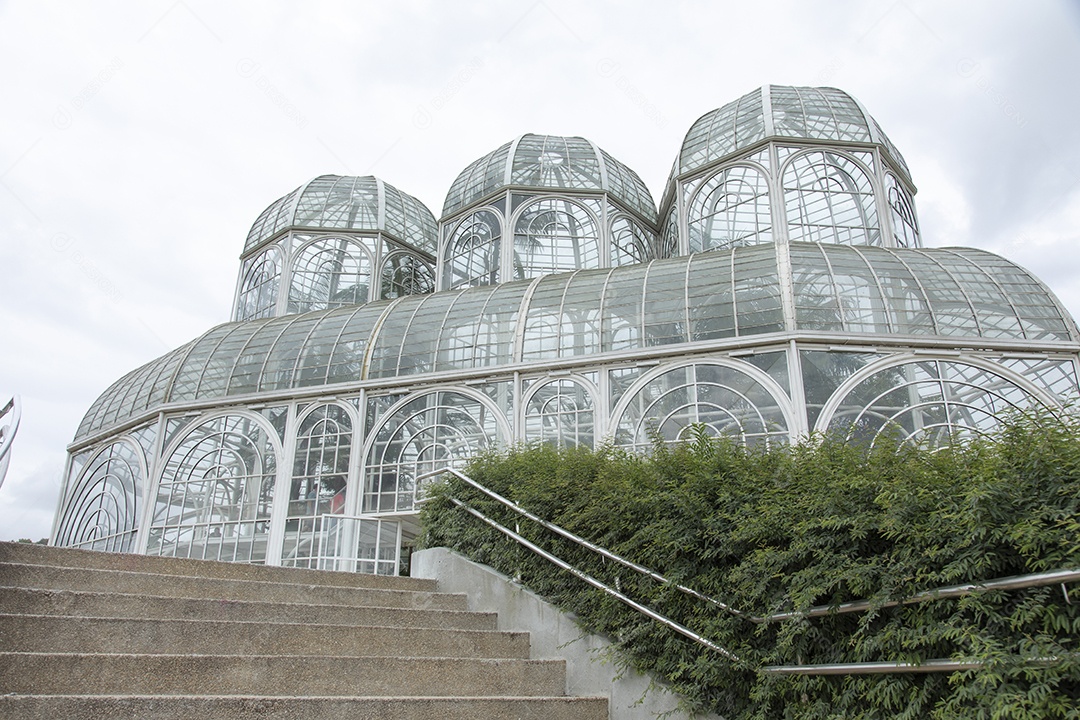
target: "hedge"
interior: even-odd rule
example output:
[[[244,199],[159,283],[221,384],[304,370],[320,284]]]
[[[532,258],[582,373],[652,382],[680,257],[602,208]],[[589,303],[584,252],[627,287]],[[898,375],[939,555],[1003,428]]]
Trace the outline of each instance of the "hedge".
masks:
[[[436,487],[422,510],[423,547],[447,546],[507,574],[576,615],[585,629],[612,637],[629,665],[663,676],[696,710],[714,712],[732,720],[775,720],[779,718],[934,718],[942,720],[1080,718],[1080,587],[1055,585],[887,607],[882,604],[942,586],[1080,566],[1080,429],[1075,422],[1028,415],[1014,419],[991,438],[936,451],[883,440],[870,449],[819,436],[792,447],[751,448],[696,432],[692,441],[671,448],[658,443],[650,456],[633,455],[608,447],[596,451],[531,445],[479,456],[464,470],[470,477],[548,520],[679,582],[757,616],[869,598],[870,611],[756,624],[626,570],[520,518],[455,478]],[[600,579],[716,642],[739,658],[735,663],[648,619],[524,549],[455,506],[448,497],[460,499]],[[825,676],[770,675],[760,671],[765,666],[886,661],[921,662],[939,657],[979,661],[981,668],[949,673]]]

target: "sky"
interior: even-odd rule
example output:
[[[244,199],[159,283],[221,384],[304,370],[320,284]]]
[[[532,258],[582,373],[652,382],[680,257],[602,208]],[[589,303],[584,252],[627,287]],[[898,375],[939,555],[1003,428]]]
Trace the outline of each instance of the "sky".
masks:
[[[247,228],[267,205],[318,174],[376,175],[440,212],[448,186],[469,163],[522,133],[584,136],[638,172],[658,201],[683,137],[696,118],[766,83],[839,87],[859,99],[905,156],[918,191],[915,200],[926,247],[973,246],[1002,254],[1037,274],[1076,316],[1080,313],[1080,67],[1080,2],[940,2],[936,0],[732,3],[559,0],[484,2],[213,2],[201,0],[74,3],[0,0],[0,405],[14,392],[22,397],[23,416],[0,497],[0,540],[49,536],[69,444],[92,401],[120,376],[228,320]]]

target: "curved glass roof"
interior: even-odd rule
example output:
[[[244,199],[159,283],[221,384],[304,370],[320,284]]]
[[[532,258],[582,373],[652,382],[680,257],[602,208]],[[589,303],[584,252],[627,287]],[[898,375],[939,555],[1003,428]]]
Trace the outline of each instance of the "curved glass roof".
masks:
[[[347,176],[325,175],[314,179],[273,203],[262,212],[249,231],[244,250],[245,254],[270,238],[291,227],[315,229],[383,232],[416,248],[435,254],[437,246],[437,234],[434,216],[422,202],[373,176]]]
[[[126,375],[98,398],[83,419],[76,440],[139,415],[163,404],[215,400],[232,396],[427,373],[556,360],[672,344],[777,333],[793,327],[804,333],[861,334],[866,342],[888,335],[1059,342],[1080,341],[1075,325],[1047,289],[1022,268],[994,254],[974,249],[899,249],[791,243],[794,318],[784,318],[775,247],[763,245],[707,252],[636,265],[543,276],[537,279],[401,298],[358,306],[218,326],[192,342]]]
[[[657,218],[657,210],[651,194],[635,172],[584,138],[527,134],[503,145],[472,163],[461,172],[452,185],[444,202],[443,217],[447,216],[507,186],[524,186],[541,188],[605,190],[655,225]]]
[[[726,157],[768,137],[789,137],[844,142],[870,142],[882,144],[910,181],[908,169],[904,159],[876,122],[853,97],[837,89],[767,85],[704,115],[693,124],[684,139],[673,176],[688,173]]]

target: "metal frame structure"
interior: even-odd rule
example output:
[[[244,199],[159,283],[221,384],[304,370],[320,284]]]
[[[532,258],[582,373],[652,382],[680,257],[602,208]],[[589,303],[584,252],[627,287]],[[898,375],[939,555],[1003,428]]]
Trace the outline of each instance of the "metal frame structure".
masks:
[[[18,395],[14,395],[0,410],[0,487],[3,483],[10,461],[13,442],[21,421],[21,401]]]
[[[882,433],[898,433],[912,442],[938,443],[989,431],[1008,413],[1037,406],[1060,407],[1080,398],[1080,331],[1052,293],[1030,272],[980,249],[922,249],[908,166],[877,124],[853,98],[835,89],[766,86],[701,117],[684,140],[658,211],[638,175],[584,138],[524,135],[469,164],[452,185],[439,222],[416,200],[374,177],[321,176],[276,201],[256,219],[242,253],[235,318],[117,380],[88,410],[72,444],[52,542],[82,547],[239,558],[274,564],[287,562],[321,513],[399,523],[405,544],[416,533],[416,478],[430,470],[459,466],[483,448],[523,441],[648,447],[656,433],[673,443],[694,423],[750,443],[792,442],[813,431],[844,432],[869,442]],[[258,430],[261,458],[239,441],[214,447],[220,462],[200,460],[238,492],[258,474],[260,501],[221,497],[221,524],[248,528],[247,548],[187,540],[213,528],[197,514],[209,501],[194,479],[173,492],[197,435],[227,416]],[[136,455],[127,486],[99,468],[101,455],[114,446]],[[338,417],[337,430],[313,432],[305,420],[321,413]],[[95,503],[115,510],[88,515]]]
[[[756,616],[684,585],[673,582],[659,573],[610,551],[535,515],[457,470],[450,469],[425,473],[424,479],[450,474],[522,517],[584,549],[689,596],[708,603],[722,611],[755,624],[772,623],[875,610],[958,597],[990,591],[1004,591],[1060,584],[1068,600],[1067,583],[1080,581],[1080,568],[1065,569],[937,588],[895,600],[881,601],[861,600],[763,616]],[[451,502],[478,520],[508,537],[545,560],[577,577],[591,586],[615,598],[643,615],[716,652],[731,662],[741,663],[745,661],[701,634],[634,600],[622,592],[595,578],[477,510],[458,498],[449,496]],[[933,659],[920,662],[893,661],[828,664],[800,664],[788,666],[765,666],[756,669],[765,674],[780,675],[842,675],[952,672],[982,667],[985,662],[948,659]],[[1035,658],[1032,663],[1055,664],[1058,658]]]

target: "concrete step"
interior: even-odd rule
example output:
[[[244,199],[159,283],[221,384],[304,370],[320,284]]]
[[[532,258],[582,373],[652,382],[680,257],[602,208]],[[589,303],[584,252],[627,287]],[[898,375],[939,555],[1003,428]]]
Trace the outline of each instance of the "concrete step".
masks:
[[[72,653],[176,654],[280,655],[371,656],[409,655],[415,657],[496,658],[529,658],[528,633],[517,633],[436,628],[408,628],[256,622],[231,622],[196,620],[129,619],[0,614],[0,649],[9,652]]]
[[[308,603],[449,610],[467,610],[466,596],[421,591],[307,584],[213,578],[140,572],[0,562],[0,587],[13,587],[105,593],[145,594],[158,596],[295,603]]]
[[[307,624],[359,625],[389,627],[421,627],[469,630],[496,630],[497,614],[448,610],[431,610],[304,603],[276,603],[252,601],[225,601],[213,599],[33,589],[8,587],[0,589],[0,613],[84,617],[181,619],[252,622],[300,622]]]
[[[68,548],[50,547],[25,543],[0,542],[0,563],[15,563],[152,573],[158,574],[269,582],[285,582],[306,585],[322,584],[338,587],[362,587],[366,588],[423,591],[435,591],[435,581],[416,578],[263,566],[250,564],[137,555],[128,553],[109,553]]]
[[[568,720],[608,720],[607,698],[531,697],[466,697],[448,698],[414,697],[389,698],[379,697],[314,697],[294,698],[264,697],[146,696],[0,695],[0,717],[10,720],[97,720],[103,718],[136,718],[143,720],[430,720]]]
[[[465,697],[482,696],[549,697],[565,695],[565,664],[559,660],[293,656],[80,654],[21,653],[0,652],[0,694],[59,695],[263,695],[270,696]]]

